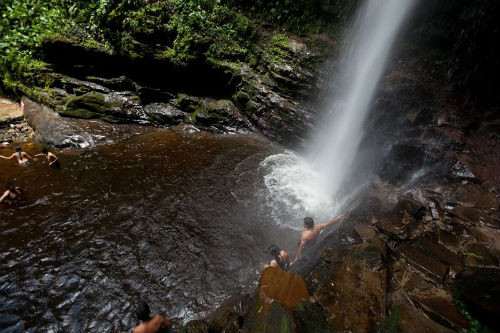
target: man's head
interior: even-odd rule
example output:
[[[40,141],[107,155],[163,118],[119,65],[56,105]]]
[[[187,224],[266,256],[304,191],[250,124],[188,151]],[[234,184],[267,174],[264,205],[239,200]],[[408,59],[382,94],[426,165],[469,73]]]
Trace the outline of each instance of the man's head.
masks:
[[[42,148],[41,152],[44,154],[48,154],[48,150],[46,148]]]
[[[22,151],[20,147],[16,147],[16,149],[15,149],[17,153],[21,153],[21,151]]]
[[[269,250],[270,254],[274,257],[278,256],[280,254],[280,250],[278,246],[274,245],[271,245],[269,248]]]
[[[14,186],[11,182],[7,182],[6,185],[6,189],[10,190],[14,190]]]
[[[150,316],[150,309],[148,305],[145,301],[140,301],[137,310],[137,317],[142,321],[147,321],[151,319]]]
[[[312,229],[314,227],[314,223],[315,223],[312,217],[305,217],[303,221],[304,221],[304,225],[306,229]]]

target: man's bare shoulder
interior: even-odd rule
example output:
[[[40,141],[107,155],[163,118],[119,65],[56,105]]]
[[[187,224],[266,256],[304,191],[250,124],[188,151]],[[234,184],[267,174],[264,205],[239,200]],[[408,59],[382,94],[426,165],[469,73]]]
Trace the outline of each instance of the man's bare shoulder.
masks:
[[[310,229],[303,231],[301,239],[301,241],[305,241],[306,242],[314,238],[316,231],[315,233],[315,229]]]

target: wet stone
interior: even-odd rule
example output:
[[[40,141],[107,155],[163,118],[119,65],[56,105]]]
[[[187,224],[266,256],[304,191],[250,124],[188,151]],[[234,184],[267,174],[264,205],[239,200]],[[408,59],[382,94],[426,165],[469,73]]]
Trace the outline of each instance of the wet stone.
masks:
[[[385,308],[386,272],[384,260],[384,248],[380,248],[369,243],[363,243],[349,246],[342,249],[332,248],[325,250],[322,261],[311,274],[319,281],[313,292],[313,296],[321,306],[327,320],[334,331],[371,332],[377,331],[378,324],[384,316]]]
[[[454,177],[461,179],[472,180],[476,178],[476,177],[469,169],[465,164],[459,161],[458,161],[452,166],[451,171],[451,175]]]
[[[465,246],[465,254],[467,266],[499,266],[499,260],[498,253],[494,254],[491,248],[487,244],[481,243],[470,243]]]
[[[387,218],[380,218],[382,219],[376,220],[375,225],[378,231],[387,235],[394,238],[402,240],[408,237],[407,229],[407,225],[400,223],[402,222],[397,222],[390,220]]]
[[[400,256],[406,259],[410,264],[430,278],[439,283],[442,283],[443,280],[448,271],[448,266],[433,258],[426,255],[414,247],[408,244],[404,244],[396,248],[396,253]]]
[[[457,330],[465,328],[469,328],[469,323],[458,311],[453,302],[452,298],[441,290],[436,289],[431,295],[411,295],[413,301],[417,303],[430,317],[435,319],[435,321],[448,324],[445,326],[450,326]]]

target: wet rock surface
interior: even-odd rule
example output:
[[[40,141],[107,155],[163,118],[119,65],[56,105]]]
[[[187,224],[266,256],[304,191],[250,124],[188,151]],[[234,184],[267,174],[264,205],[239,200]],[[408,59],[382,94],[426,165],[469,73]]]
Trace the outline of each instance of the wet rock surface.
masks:
[[[125,125],[117,126],[98,120],[72,119],[63,117],[48,107],[34,101],[26,97],[22,99],[24,106],[24,117],[34,131],[34,140],[49,147],[81,149],[101,144],[107,144],[139,134],[147,132],[151,130],[151,128],[135,125]]]
[[[0,96],[0,144],[5,145],[14,142],[25,142],[29,140],[33,137],[33,131],[29,125],[24,119],[23,113],[21,105],[7,98]]]
[[[327,76],[319,65],[334,46],[323,40],[325,47],[314,50],[307,45],[307,41],[298,37],[290,36],[277,43],[270,41],[271,36],[263,37],[259,55],[262,63],[251,66],[245,63],[217,61],[184,67],[177,67],[172,64],[144,59],[127,59],[109,54],[101,50],[85,49],[66,40],[44,42],[44,60],[50,64],[45,75],[52,82],[50,88],[25,90],[29,96],[67,118],[96,119],[111,123],[144,124],[170,126],[182,123],[192,124],[204,130],[222,133],[258,132],[275,141],[288,145],[300,144],[312,124],[316,107],[309,102],[309,96],[325,85],[319,83]],[[62,53],[69,55],[63,58]]]

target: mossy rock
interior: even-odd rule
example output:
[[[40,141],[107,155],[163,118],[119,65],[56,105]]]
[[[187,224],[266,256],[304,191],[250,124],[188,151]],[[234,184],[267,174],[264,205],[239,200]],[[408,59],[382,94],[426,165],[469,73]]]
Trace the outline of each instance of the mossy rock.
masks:
[[[192,113],[197,111],[200,105],[200,103],[197,99],[190,96],[186,94],[183,94],[179,93],[175,102],[174,101],[174,106],[186,112]]]
[[[106,102],[104,95],[95,92],[91,92],[80,96],[75,96],[68,98],[64,107],[60,112],[61,114],[71,116],[73,117],[86,118],[84,119],[103,117],[113,106],[117,106],[110,103]]]
[[[86,109],[71,109],[61,112],[62,115],[77,118],[88,119],[99,118],[100,115],[94,112],[92,112]]]
[[[243,328],[243,332],[254,333],[291,333],[295,332],[293,329],[294,325],[290,311],[285,309],[277,302],[273,302],[267,311],[262,311],[262,307],[255,307],[249,317],[245,321]]]
[[[325,317],[318,306],[314,304],[309,302],[304,301],[300,303],[300,304],[298,309],[293,312],[293,317],[294,323],[296,327],[297,332],[320,333],[331,333],[332,331]]]

